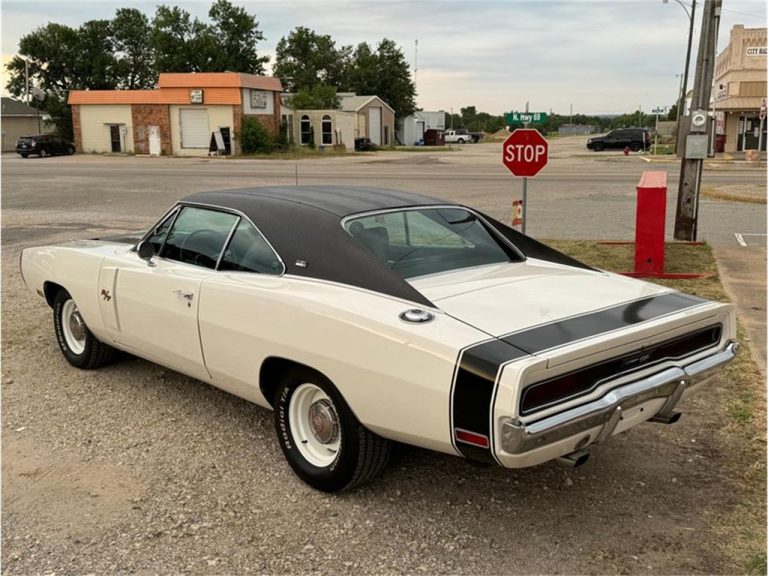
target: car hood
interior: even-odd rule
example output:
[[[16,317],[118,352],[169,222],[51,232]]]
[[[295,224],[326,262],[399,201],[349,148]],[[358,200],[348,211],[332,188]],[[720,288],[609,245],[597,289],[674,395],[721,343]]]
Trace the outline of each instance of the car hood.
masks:
[[[605,272],[580,269],[529,258],[526,262],[486,266],[410,279],[410,283],[436,306],[450,315],[491,335],[497,337],[526,328],[598,310],[647,297],[669,292],[667,288]]]

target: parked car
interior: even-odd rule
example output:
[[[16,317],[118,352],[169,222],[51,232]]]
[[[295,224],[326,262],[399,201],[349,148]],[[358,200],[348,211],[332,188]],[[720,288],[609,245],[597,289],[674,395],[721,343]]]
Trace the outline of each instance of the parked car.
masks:
[[[20,137],[16,144],[16,152],[24,158],[32,154],[43,158],[49,155],[61,155],[66,154],[71,155],[75,153],[75,147],[73,143],[59,137],[51,135],[31,135]]]
[[[445,139],[445,143],[456,143],[460,144],[469,143],[475,142],[472,136],[467,130],[462,128],[463,129],[450,130],[446,130],[444,135]]]
[[[737,348],[734,307],[592,268],[544,245],[471,208],[417,194],[377,189],[326,187],[259,188],[199,193],[180,200],[145,233],[24,249],[21,259],[22,278],[53,310],[54,336],[66,360],[77,368],[92,369],[114,360],[117,348],[218,387],[274,411],[275,431],[284,455],[298,476],[316,489],[335,493],[371,479],[385,467],[393,440],[514,469],[558,459],[574,466],[586,460],[585,448],[647,421],[670,423],[679,419],[678,405],[734,357]]]
[[[628,148],[633,151],[648,150],[651,145],[651,136],[649,130],[641,128],[623,128],[621,129],[612,130],[605,135],[592,137],[587,142],[587,148],[596,151],[601,151],[604,149],[621,149]]]

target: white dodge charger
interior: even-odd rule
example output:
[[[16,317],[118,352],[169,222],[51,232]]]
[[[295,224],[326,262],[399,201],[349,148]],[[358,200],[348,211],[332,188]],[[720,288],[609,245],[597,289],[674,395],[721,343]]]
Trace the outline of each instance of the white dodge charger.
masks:
[[[117,349],[128,352],[211,384],[274,411],[276,433],[285,456],[297,475],[316,489],[332,492],[348,489],[374,477],[387,463],[392,440],[513,468],[535,465],[555,459],[575,465],[587,459],[587,447],[648,420],[667,423],[678,420],[677,404],[734,357],[736,326],[733,307],[591,268],[536,241],[471,208],[415,194],[378,189],[328,186],[258,188],[197,193],[178,202],[147,233],[24,249],[20,263],[26,284],[51,305],[57,343],[68,362],[77,368],[92,369],[113,360]]]

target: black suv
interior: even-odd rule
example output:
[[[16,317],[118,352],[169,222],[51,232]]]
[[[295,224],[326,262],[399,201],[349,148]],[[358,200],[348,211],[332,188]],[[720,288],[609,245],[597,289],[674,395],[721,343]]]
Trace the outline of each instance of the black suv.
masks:
[[[607,148],[620,149],[628,148],[633,151],[648,150],[651,145],[651,138],[649,130],[641,128],[623,128],[613,130],[602,136],[598,136],[591,138],[587,141],[587,148],[594,151],[600,151]]]
[[[16,152],[24,158],[26,158],[31,154],[38,155],[41,159],[49,155],[66,154],[70,155],[75,153],[75,147],[73,143],[59,137],[50,135],[33,135],[31,136],[22,136],[16,143]]]

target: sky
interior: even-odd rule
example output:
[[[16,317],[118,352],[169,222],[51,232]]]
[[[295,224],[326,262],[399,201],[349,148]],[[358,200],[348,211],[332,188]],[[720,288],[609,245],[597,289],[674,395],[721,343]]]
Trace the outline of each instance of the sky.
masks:
[[[457,112],[468,105],[492,114],[524,110],[527,102],[531,111],[565,114],[614,114],[669,106],[677,100],[684,63],[690,21],[681,3],[690,8],[690,0],[503,0],[490,2],[482,0],[232,0],[256,16],[266,40],[257,45],[258,52],[273,58],[278,40],[300,25],[331,36],[338,45],[379,42],[384,36],[399,44],[415,75],[419,108]],[[90,19],[112,18],[118,7],[135,7],[152,16],[158,4],[177,5],[204,21],[212,2],[183,1],[109,0],[74,1],[70,0],[3,0],[0,9],[2,21],[2,62],[7,62],[17,51],[20,37],[51,21],[75,27]],[[725,49],[731,27],[739,23],[748,28],[766,26],[766,2],[762,0],[724,0],[717,51]],[[693,84],[697,41],[704,1],[697,1],[689,90]],[[3,70],[2,93],[7,81]]]

